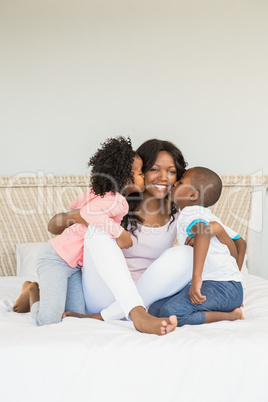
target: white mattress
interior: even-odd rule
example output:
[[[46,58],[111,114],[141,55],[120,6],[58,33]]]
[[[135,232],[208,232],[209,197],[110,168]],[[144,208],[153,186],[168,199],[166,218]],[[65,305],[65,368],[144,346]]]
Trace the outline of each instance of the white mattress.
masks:
[[[17,314],[9,310],[20,292],[21,285],[25,278],[19,277],[0,277],[0,357],[1,377],[0,398],[2,402],[33,401],[37,402],[48,401],[66,402],[70,401],[149,402],[177,401],[184,402],[268,402],[267,372],[268,358],[268,281],[252,275],[246,275],[247,286],[244,304],[245,321],[223,322],[178,328],[171,334],[161,337],[139,333],[133,327],[132,322],[120,321],[106,323],[90,319],[79,319],[68,317],[59,324],[41,327],[35,325],[29,314]]]

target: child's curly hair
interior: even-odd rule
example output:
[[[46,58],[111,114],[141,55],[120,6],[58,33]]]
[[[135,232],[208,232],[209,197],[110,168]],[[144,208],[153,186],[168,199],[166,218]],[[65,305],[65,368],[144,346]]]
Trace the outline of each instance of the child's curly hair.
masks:
[[[92,167],[91,174],[91,186],[95,194],[102,196],[107,192],[122,192],[128,183],[134,183],[134,180],[132,170],[132,165],[136,154],[132,147],[131,141],[129,137],[125,138],[121,136],[117,136],[119,137],[107,139],[89,160],[88,165]]]

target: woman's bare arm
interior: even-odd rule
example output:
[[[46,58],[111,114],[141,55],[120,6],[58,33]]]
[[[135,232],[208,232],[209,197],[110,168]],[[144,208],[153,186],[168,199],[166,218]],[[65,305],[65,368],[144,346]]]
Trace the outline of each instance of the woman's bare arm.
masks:
[[[88,223],[81,217],[80,213],[80,209],[75,209],[67,212],[59,213],[57,214],[49,221],[48,226],[48,231],[53,234],[57,235],[61,234],[64,230],[75,223],[80,223],[86,225],[84,226],[88,226]]]

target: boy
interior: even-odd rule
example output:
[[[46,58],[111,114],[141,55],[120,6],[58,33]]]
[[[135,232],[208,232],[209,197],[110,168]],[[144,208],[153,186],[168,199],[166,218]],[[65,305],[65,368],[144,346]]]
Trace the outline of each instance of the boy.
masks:
[[[187,324],[193,325],[224,320],[244,319],[241,308],[243,299],[243,277],[234,258],[230,254],[228,248],[215,237],[210,238],[209,222],[218,221],[225,229],[231,238],[245,243],[243,239],[233,231],[222,224],[218,218],[210,211],[209,207],[217,202],[221,194],[222,184],[220,177],[214,172],[204,167],[195,167],[185,171],[180,181],[176,183],[172,193],[172,200],[179,205],[180,211],[177,234],[179,244],[184,244],[187,236],[194,237],[194,255],[192,281],[176,295],[176,303],[179,307],[179,311],[176,311],[179,326]],[[245,250],[244,245],[239,256],[239,265],[242,266]]]

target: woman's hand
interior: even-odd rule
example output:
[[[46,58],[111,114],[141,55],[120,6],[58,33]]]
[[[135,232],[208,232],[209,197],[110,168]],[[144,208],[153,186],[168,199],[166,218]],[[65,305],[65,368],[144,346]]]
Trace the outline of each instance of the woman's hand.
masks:
[[[131,247],[132,247],[133,243],[130,233],[128,232],[124,229],[121,235],[116,239],[118,246],[122,249],[127,249]]]
[[[54,235],[58,235],[62,233],[65,229],[74,224],[77,223],[84,224],[82,225],[88,226],[88,223],[81,217],[80,213],[80,209],[75,209],[67,212],[59,213],[57,214],[49,221],[48,226],[48,231]]]
[[[192,237],[188,236],[185,241],[185,245],[188,245],[192,247],[194,246],[194,237]]]

